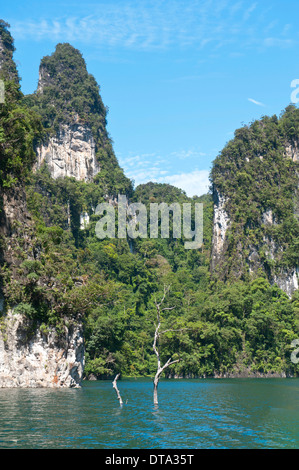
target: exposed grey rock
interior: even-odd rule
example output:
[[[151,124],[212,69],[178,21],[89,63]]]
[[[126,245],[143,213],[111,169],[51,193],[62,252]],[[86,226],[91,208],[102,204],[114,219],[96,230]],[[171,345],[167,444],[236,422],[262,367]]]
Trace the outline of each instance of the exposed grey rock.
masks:
[[[291,158],[294,162],[299,161],[299,150],[297,141],[293,141],[295,142],[290,143],[286,146],[285,155],[289,158]]]
[[[73,177],[78,180],[89,181],[100,171],[100,166],[95,154],[95,142],[90,128],[86,125],[76,123],[67,125],[61,125],[59,130],[55,136],[50,136],[47,141],[41,145],[36,149],[37,155],[37,162],[34,169],[38,169],[45,162],[50,170],[51,176],[55,179],[59,177]]]
[[[64,333],[60,335],[52,328],[43,333],[38,327],[32,333],[33,323],[22,314],[14,314],[11,309],[1,320],[0,329],[0,388],[11,388],[15,387],[30,388],[48,387],[53,388],[68,387],[79,387],[82,379],[84,367],[84,347],[82,329],[81,325],[73,323],[66,327]]]
[[[225,207],[228,201],[225,194],[220,194],[215,186],[213,191],[214,203],[213,235],[211,257],[211,267],[212,271],[217,270],[218,265],[221,264],[227,248],[227,235],[231,222]],[[283,269],[279,272],[267,272],[268,277],[271,284],[277,284],[290,298],[298,288],[299,266]],[[265,270],[260,254],[260,247],[252,245],[248,247],[249,253],[246,257],[245,262],[247,268],[250,273],[254,273],[261,269]],[[282,256],[282,249],[271,237],[264,237],[264,248],[266,248],[266,255],[269,260],[274,261]],[[286,144],[285,158],[290,158],[294,161],[299,161],[299,146],[296,142]],[[261,215],[260,224],[269,227],[277,223],[271,209]],[[295,206],[294,213],[298,219],[299,213],[298,190],[294,195]],[[240,255],[240,266],[243,261]],[[239,252],[243,251],[241,246]]]
[[[225,240],[226,234],[230,221],[229,217],[225,209],[225,205],[226,201],[225,197],[220,194],[215,188],[214,191],[214,209],[213,230],[212,253],[212,266],[215,267],[224,249]]]
[[[281,289],[291,298],[293,294],[298,288],[298,280],[299,272],[298,268],[293,268],[295,269],[283,270],[278,274],[274,275],[274,283]]]
[[[83,230],[87,228],[90,222],[90,218],[88,213],[86,212],[84,212],[80,214],[80,229]]]

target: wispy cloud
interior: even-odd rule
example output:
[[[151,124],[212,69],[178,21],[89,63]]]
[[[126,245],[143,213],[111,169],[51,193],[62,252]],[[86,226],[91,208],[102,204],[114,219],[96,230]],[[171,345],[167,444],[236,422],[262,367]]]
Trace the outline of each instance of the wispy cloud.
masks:
[[[244,20],[248,20],[250,17],[252,13],[256,8],[257,7],[257,3],[253,3],[253,4],[249,6],[250,7],[246,9],[243,15]]]
[[[178,169],[173,171],[173,160],[177,161],[182,159],[198,157],[205,154],[198,154],[193,150],[179,150],[181,151],[171,153],[168,157],[164,158],[156,154],[145,154],[123,157],[119,154],[117,155],[120,165],[124,170],[125,174],[134,181],[136,186],[150,182],[165,183],[170,184],[184,190],[188,196],[207,194],[209,187],[209,170],[201,170],[195,169],[189,172],[180,172]]]
[[[248,102],[249,101],[255,104],[255,105],[265,107],[265,104],[261,102],[255,100],[251,98],[248,98]]]
[[[171,159],[176,158],[174,159],[186,160],[184,159],[203,157],[207,154],[198,150],[192,149],[187,149],[189,150],[182,149],[184,150],[179,150],[170,154]]]
[[[140,184],[144,184],[150,181],[155,181],[163,175],[168,174],[169,162],[157,154],[153,154],[145,153],[146,154],[133,155],[124,157],[120,154],[116,154],[120,164],[123,169],[126,175],[131,179],[135,181],[135,186]]]
[[[159,2],[152,0],[123,2],[119,0],[110,3],[106,0],[89,5],[90,15],[85,15],[86,9],[74,8],[70,15],[65,8],[65,16],[59,16],[55,18],[37,17],[16,21],[9,19],[12,27],[12,32],[15,38],[29,38],[33,40],[49,39],[55,41],[73,41],[92,44],[105,47],[118,47],[126,49],[149,50],[167,50],[171,48],[185,48],[192,47],[198,50],[205,48],[218,49],[231,44],[241,52],[243,45],[256,47],[262,44],[266,47],[285,47],[294,43],[294,39],[290,33],[292,25],[279,22],[275,23],[267,17],[266,8],[261,2],[254,2],[215,0],[189,0],[187,5],[183,9],[181,0],[166,0]],[[271,28],[271,37],[268,36]]]
[[[272,37],[268,37],[264,39],[263,45],[267,47],[286,48],[290,47],[296,44],[296,41],[292,38],[286,38]]]

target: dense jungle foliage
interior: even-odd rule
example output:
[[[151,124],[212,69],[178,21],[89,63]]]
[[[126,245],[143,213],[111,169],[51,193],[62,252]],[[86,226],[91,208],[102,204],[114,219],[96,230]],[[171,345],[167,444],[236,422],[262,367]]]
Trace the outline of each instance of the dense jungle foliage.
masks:
[[[190,199],[183,191],[170,185],[150,183],[134,188],[119,167],[106,131],[106,114],[95,79],[88,74],[81,54],[69,45],[60,44],[53,55],[42,59],[42,69],[51,75],[42,92],[24,98],[11,76],[5,76],[6,102],[0,105],[0,178],[1,198],[5,191],[15,192],[19,186],[27,189],[24,207],[32,216],[33,224],[29,251],[26,228],[16,221],[14,228],[14,264],[4,263],[1,268],[2,290],[8,305],[27,315],[44,334],[53,326],[61,333],[66,322],[78,319],[84,323],[86,355],[85,377],[109,378],[119,372],[124,376],[138,376],[153,375],[156,370],[156,358],[152,348],[156,317],[155,302],[161,300],[166,285],[170,290],[165,300],[159,342],[162,362],[171,357],[180,361],[167,370],[168,375],[191,377],[221,375],[231,372],[282,373],[295,375],[299,367],[290,361],[291,343],[299,335],[299,291],[291,299],[275,285],[270,285],[264,270],[237,279],[227,275],[225,280],[215,277],[210,269],[213,220],[213,203],[211,194]],[[261,213],[271,209],[277,222],[269,234],[281,243],[283,255],[276,262],[295,267],[298,242],[298,222],[294,215],[294,198],[296,187],[296,168],[292,160],[283,156],[283,146],[286,141],[295,141],[299,135],[299,110],[288,107],[280,119],[268,117],[236,131],[235,137],[215,160],[211,176],[212,182],[229,200],[227,210],[233,219],[227,260],[228,272],[233,272],[239,240],[244,250],[249,239],[253,239],[262,254],[263,247],[262,238],[267,228],[260,224]],[[125,194],[130,202],[142,202],[147,208],[151,202],[202,203],[204,208],[204,244],[199,250],[185,250],[183,238],[97,239],[95,228],[99,217],[94,211],[98,203],[106,201],[107,190],[112,199],[120,193]],[[102,170],[93,182],[87,183],[70,178],[52,179],[46,165],[35,173],[31,169],[35,159],[34,147],[36,139],[45,138],[62,124],[74,122],[78,117],[92,127]],[[86,228],[81,227],[80,216],[85,212],[89,214],[90,222]],[[2,22],[0,26],[1,37],[8,37],[7,25]],[[1,240],[3,251],[7,241]]]
[[[283,269],[298,267],[299,253],[299,197],[298,186],[299,162],[292,159],[290,154],[286,159],[286,148],[297,149],[299,130],[299,110],[294,105],[290,105],[283,112],[279,118],[275,115],[271,117],[266,116],[261,119],[239,129],[235,133],[235,138],[230,141],[215,160],[211,174],[211,179],[214,186],[220,194],[224,194],[226,198],[225,208],[232,222],[227,236],[228,244],[220,272],[224,278],[235,276],[246,278],[245,262],[241,268],[240,258],[245,259],[249,257],[251,247],[257,247],[258,258],[264,268],[272,278]],[[274,258],[268,247],[271,243],[279,247]],[[266,215],[272,219],[272,223],[267,223]]]

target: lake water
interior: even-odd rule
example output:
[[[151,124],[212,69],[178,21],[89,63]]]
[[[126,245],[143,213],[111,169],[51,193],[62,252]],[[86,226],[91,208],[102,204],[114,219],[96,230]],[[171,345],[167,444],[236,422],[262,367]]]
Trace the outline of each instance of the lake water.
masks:
[[[124,404],[120,407],[111,381],[96,381],[84,382],[81,389],[0,389],[0,448],[39,449],[57,449],[61,448],[80,449],[259,449],[299,449],[299,379],[249,379],[161,380],[158,389],[159,405],[154,407],[152,399],[152,381],[145,379],[126,379],[117,381]]]

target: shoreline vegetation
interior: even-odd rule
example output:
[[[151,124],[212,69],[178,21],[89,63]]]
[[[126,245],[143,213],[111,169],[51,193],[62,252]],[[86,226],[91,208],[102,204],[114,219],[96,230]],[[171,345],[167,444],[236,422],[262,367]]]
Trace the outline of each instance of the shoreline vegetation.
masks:
[[[235,373],[231,372],[233,373],[221,374],[222,375],[217,374],[209,376],[175,376],[165,376],[161,377],[160,381],[175,380],[205,380],[216,379],[214,380],[223,379],[271,379],[269,378],[278,379],[294,379],[298,378],[298,375],[289,375],[285,373],[269,372],[265,374],[257,372],[245,372]],[[139,376],[121,376],[117,379],[121,382],[123,380],[129,380],[148,379],[149,381],[153,381],[153,376],[147,375]],[[102,381],[113,382],[113,376],[109,377],[105,377],[97,378],[94,375],[89,377],[84,377],[83,382],[96,381]]]

